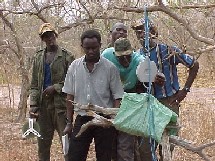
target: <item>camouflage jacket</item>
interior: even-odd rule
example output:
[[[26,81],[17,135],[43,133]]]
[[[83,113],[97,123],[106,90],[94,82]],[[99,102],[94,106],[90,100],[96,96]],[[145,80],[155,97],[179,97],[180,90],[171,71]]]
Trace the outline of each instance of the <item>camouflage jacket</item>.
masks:
[[[51,72],[51,78],[52,84],[57,92],[53,95],[53,100],[51,100],[56,108],[64,108],[66,107],[65,94],[63,94],[61,90],[63,86],[65,77],[69,66],[74,59],[74,57],[68,51],[64,49],[59,47],[56,55],[55,56],[54,61],[50,64]],[[44,71],[45,53],[45,49],[44,49],[37,51],[37,52],[34,58],[33,64],[32,75],[32,79],[30,87],[30,105],[35,105],[39,107],[41,107],[42,99],[44,98],[42,97],[44,78]]]

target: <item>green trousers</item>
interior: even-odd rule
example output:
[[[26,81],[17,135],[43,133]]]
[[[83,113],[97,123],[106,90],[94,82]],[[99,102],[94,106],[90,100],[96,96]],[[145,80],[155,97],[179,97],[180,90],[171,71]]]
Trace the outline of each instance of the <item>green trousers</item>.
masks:
[[[50,161],[50,150],[55,129],[57,131],[61,142],[62,134],[63,136],[63,131],[66,125],[66,107],[64,112],[62,109],[59,112],[54,106],[49,103],[47,107],[47,105],[48,101],[43,101],[43,102],[42,106],[40,110],[40,114],[38,119],[39,127],[40,125],[40,130],[41,138],[38,138],[38,151],[39,161]]]

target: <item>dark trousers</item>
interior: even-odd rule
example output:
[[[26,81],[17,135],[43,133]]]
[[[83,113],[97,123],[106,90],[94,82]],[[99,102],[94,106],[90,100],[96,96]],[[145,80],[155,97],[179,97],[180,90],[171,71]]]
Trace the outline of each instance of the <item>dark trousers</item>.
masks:
[[[124,132],[119,131],[118,133],[117,140],[117,161],[134,161],[134,154],[135,148],[134,150],[135,144],[135,140],[136,136],[131,135]]]
[[[79,116],[79,114],[76,118],[72,134],[71,135],[69,151],[69,161],[86,161],[87,156],[92,139],[94,139],[95,145],[96,157],[97,161],[111,161],[111,157],[112,145],[115,134],[115,127],[105,128],[97,126],[91,126],[78,137],[75,137],[79,131],[82,125],[86,123],[91,120],[92,120],[92,117],[86,116]]]
[[[158,144],[152,139],[150,143],[150,139],[145,137],[137,137],[135,153],[135,161],[152,161],[153,157],[152,156],[152,149],[153,147],[155,152],[156,150],[156,148]],[[155,153],[155,158],[157,158],[156,154]]]
[[[51,109],[47,109],[46,106],[43,106],[40,111],[40,115],[38,119],[38,123],[40,127],[40,130],[41,138],[38,138],[38,149],[39,161],[50,161],[50,150],[55,129],[57,131],[61,141],[61,139],[63,132],[64,129],[66,125],[66,117],[65,112],[61,111],[62,112],[57,112],[57,110],[55,108]]]

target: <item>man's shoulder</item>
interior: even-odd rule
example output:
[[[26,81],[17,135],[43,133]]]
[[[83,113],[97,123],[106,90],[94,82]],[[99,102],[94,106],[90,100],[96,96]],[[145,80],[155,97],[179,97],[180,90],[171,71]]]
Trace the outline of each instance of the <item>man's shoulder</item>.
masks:
[[[115,51],[114,48],[115,47],[109,47],[111,48],[107,48],[103,50],[102,55],[104,55],[112,53]]]
[[[108,59],[104,57],[102,57],[100,58],[105,68],[105,69],[109,69],[116,68],[116,67],[113,62]]]
[[[71,51],[63,47],[60,47],[61,51],[67,55],[70,56],[74,57],[74,56]]]
[[[145,59],[145,55],[140,54],[140,53],[141,52],[133,51],[132,55],[132,59],[134,59],[138,61],[141,61]]]
[[[71,54],[71,53],[68,49],[61,47],[60,47],[63,53],[64,52],[67,54]]]
[[[68,71],[72,71],[78,69],[82,69],[79,67],[83,66],[83,61],[84,57],[79,57],[81,58],[78,58],[72,61],[70,65],[69,66]]]
[[[36,52],[33,57],[36,58],[38,58],[42,56],[45,50],[45,48],[39,48],[41,49],[37,49]]]
[[[84,58],[84,56],[81,57],[76,59],[70,64],[76,65],[74,64],[79,65],[81,64],[79,63],[83,64]]]
[[[40,54],[44,52],[45,48],[40,48],[36,50],[36,54]]]

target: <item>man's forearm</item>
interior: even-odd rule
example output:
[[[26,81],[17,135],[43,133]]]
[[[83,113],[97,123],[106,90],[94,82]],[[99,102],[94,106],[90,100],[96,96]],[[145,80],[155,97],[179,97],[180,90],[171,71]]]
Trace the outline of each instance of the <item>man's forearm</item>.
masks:
[[[73,103],[74,99],[74,96],[69,94],[67,94],[66,104],[67,108],[67,121],[72,122],[73,122],[74,107]]]
[[[53,85],[53,86],[57,92],[57,93],[61,93],[62,92],[63,84],[64,86],[64,81],[57,83]]]
[[[113,108],[119,108],[121,103],[121,99],[117,99],[113,101],[115,102],[114,103]]]
[[[185,87],[189,88],[193,85],[192,84],[194,81],[197,75],[199,67],[199,63],[197,61],[193,64],[195,65],[191,68],[190,67],[189,74],[189,75],[185,84]]]

